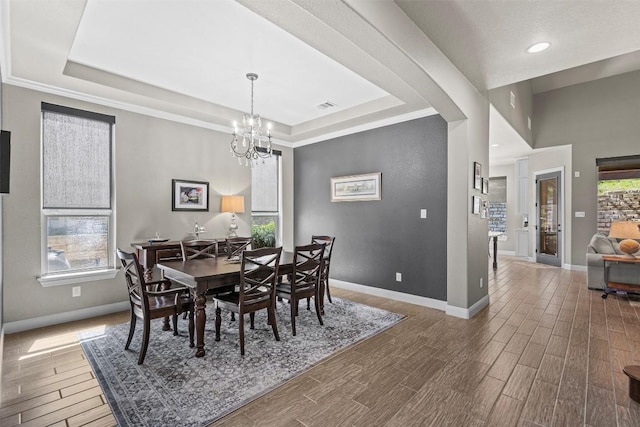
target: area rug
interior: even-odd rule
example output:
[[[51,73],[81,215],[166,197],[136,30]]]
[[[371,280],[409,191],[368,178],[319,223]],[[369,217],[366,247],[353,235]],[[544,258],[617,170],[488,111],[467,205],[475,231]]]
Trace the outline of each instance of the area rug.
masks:
[[[320,325],[313,307],[308,312],[302,302],[296,322],[297,335],[292,337],[288,303],[278,302],[277,323],[281,341],[275,341],[271,328],[266,321],[266,313],[256,313],[255,330],[250,330],[247,317],[245,324],[245,357],[239,355],[238,321],[231,321],[229,313],[224,313],[220,342],[215,342],[213,303],[208,304],[205,337],[206,356],[197,359],[188,344],[187,321],[180,317],[178,327],[180,335],[175,337],[170,331],[162,331],[162,320],[154,320],[147,354],[143,365],[137,365],[138,351],[141,345],[142,329],[139,323],[129,350],[124,350],[129,328],[128,323],[80,333],[81,346],[94,370],[119,426],[204,426],[268,392],[288,380],[304,372],[318,362],[355,343],[380,332],[401,320],[402,315],[356,303],[345,299],[333,298],[333,302],[325,305],[324,327]]]

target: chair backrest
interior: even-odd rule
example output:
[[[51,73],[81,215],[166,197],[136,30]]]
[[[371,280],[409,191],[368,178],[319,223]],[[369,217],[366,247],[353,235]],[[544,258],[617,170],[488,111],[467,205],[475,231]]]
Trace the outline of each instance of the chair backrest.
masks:
[[[244,250],[251,250],[252,237],[235,237],[233,238],[227,238],[226,242],[227,248],[227,252],[228,258],[240,258]]]
[[[324,265],[323,276],[328,278],[333,245],[334,247],[335,237],[328,236],[312,235],[312,243],[316,243],[325,244],[324,257]]]
[[[147,287],[142,268],[135,253],[127,253],[117,248],[117,257],[121,260],[130,301],[134,310],[134,306],[141,310],[145,314],[149,312],[149,303],[147,295]]]
[[[300,290],[307,290],[313,287],[317,287],[324,267],[324,258],[325,244],[317,243],[306,245],[296,246],[294,252],[294,262],[291,283],[291,290],[292,294]]]
[[[182,260],[185,261],[202,258],[216,258],[218,251],[218,242],[215,240],[189,240],[189,241],[180,241],[182,256]]]
[[[240,305],[247,305],[263,303],[270,300],[275,296],[275,288],[278,277],[278,272],[282,248],[262,248],[254,250],[246,250],[242,252],[242,257],[240,275],[240,284],[239,288],[240,296],[239,301]]]

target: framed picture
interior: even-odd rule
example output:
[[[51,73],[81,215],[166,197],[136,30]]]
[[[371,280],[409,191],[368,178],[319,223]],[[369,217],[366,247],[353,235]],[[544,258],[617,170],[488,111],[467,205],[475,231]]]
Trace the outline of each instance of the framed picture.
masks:
[[[474,175],[473,188],[478,190],[482,190],[482,166],[479,162],[474,162]]]
[[[482,193],[484,194],[488,194],[489,192],[489,180],[487,179],[482,178]]]
[[[172,181],[172,211],[209,211],[209,183],[207,182],[193,181],[174,179]]]
[[[485,219],[488,218],[488,202],[486,201],[482,201],[481,216],[481,218]]]
[[[481,204],[482,202],[480,197],[476,196],[472,196],[472,213],[475,214],[480,214],[481,212]]]
[[[381,199],[381,173],[371,173],[369,174],[356,175],[337,177],[331,178],[331,202],[352,201],[368,201]]]

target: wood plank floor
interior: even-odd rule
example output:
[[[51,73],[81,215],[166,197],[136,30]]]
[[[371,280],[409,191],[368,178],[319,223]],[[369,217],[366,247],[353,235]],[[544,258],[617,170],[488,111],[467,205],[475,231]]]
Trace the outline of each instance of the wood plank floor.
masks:
[[[334,294],[404,314],[408,317],[393,327],[319,364],[311,370],[213,424],[219,426],[514,426],[640,426],[640,405],[628,398],[628,379],[621,371],[626,364],[640,364],[640,298],[611,295],[607,300],[601,299],[601,292],[587,290],[584,273],[543,266],[508,257],[501,257],[497,272],[490,269],[489,288],[491,304],[471,320],[462,320],[431,309],[337,289]],[[74,335],[78,330],[129,321],[128,312],[5,336],[4,374],[0,408],[0,425],[61,426],[113,426],[115,421],[91,369]]]

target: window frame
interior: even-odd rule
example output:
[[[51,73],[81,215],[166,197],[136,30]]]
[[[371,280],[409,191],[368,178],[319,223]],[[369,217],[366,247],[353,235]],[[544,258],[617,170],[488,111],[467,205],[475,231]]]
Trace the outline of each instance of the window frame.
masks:
[[[257,211],[253,209],[253,204],[252,202],[251,216],[252,220],[251,225],[253,229],[253,219],[256,217],[276,217],[275,243],[276,247],[282,245],[282,167],[282,152],[278,150],[272,150],[272,157],[275,157],[277,162],[277,207],[278,211]],[[254,190],[253,185],[252,187],[252,193]]]
[[[114,278],[117,273],[115,254],[116,240],[115,197],[115,117],[89,111],[42,102],[41,107],[41,141],[40,170],[41,178],[40,182],[41,238],[41,276],[37,278],[43,287],[62,285]],[[44,148],[45,144],[44,137],[45,112],[64,114],[80,118],[104,122],[109,125],[109,208],[44,208]],[[93,268],[57,271],[49,271],[48,253],[49,249],[48,220],[53,217],[82,217],[107,217],[107,265]]]

